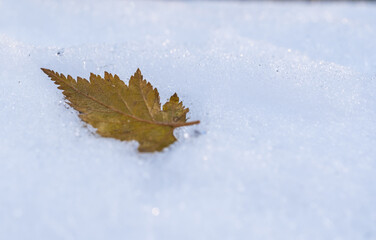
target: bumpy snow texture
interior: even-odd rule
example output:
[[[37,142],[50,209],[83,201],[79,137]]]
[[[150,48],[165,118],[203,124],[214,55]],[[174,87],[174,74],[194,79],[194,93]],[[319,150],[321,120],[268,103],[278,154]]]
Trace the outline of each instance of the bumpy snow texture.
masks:
[[[0,7],[0,239],[111,239],[160,240],[242,239],[291,240],[376,239],[376,13],[376,4],[296,4],[224,2],[35,1],[2,0]],[[139,68],[160,92],[162,103],[176,91],[190,110],[190,120],[201,120],[201,125],[174,130],[178,141],[161,153],[141,154],[137,152],[137,143],[99,137],[94,130],[80,121],[78,114],[65,103],[62,94],[40,69],[42,67],[75,76],[88,77],[90,72],[103,75],[104,71],[118,74],[125,82]]]

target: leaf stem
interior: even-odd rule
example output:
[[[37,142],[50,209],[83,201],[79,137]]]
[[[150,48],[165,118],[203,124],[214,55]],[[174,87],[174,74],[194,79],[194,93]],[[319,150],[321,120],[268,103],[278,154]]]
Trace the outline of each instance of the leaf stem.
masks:
[[[186,126],[195,125],[200,123],[200,121],[190,121],[192,122],[178,123],[174,124],[170,123],[172,124],[167,124],[167,125],[175,127],[179,127]]]

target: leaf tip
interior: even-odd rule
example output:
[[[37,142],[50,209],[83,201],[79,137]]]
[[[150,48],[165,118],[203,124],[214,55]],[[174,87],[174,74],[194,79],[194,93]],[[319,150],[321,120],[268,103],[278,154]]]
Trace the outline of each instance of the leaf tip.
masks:
[[[41,69],[44,73],[48,75],[51,71],[51,70],[45,68],[41,68]]]
[[[109,81],[113,78],[112,74],[107,72],[108,71],[104,71],[104,79],[108,81]]]
[[[143,77],[141,72],[139,68],[138,67],[134,75],[136,78],[136,76],[142,79]]]
[[[56,77],[56,74],[58,74],[53,71],[49,69],[43,68],[41,68],[42,71],[50,78],[52,79],[50,80],[55,80],[52,78]]]
[[[170,97],[170,101],[173,102],[179,102],[179,98],[176,92]]]

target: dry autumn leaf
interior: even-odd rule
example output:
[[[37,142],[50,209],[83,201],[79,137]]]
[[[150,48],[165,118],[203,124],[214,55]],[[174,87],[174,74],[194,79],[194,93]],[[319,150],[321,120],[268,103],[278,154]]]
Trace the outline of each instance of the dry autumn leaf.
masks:
[[[173,134],[173,130],[178,127],[193,125],[199,123],[199,121],[187,122],[186,115],[190,109],[184,107],[176,93],[161,107],[160,98],[157,89],[144,79],[139,69],[137,69],[136,73],[130,78],[128,87],[118,76],[105,72],[104,78],[98,75],[90,74],[90,81],[79,77],[78,76],[77,81],[68,75],[67,77],[51,70],[42,68],[42,71],[48,75],[63,92],[70,106],[79,111],[79,117],[84,121],[90,124],[97,129],[97,133],[104,137],[110,137],[125,141],[135,140],[139,142],[138,150],[141,152],[149,152],[160,151],[177,140]]]

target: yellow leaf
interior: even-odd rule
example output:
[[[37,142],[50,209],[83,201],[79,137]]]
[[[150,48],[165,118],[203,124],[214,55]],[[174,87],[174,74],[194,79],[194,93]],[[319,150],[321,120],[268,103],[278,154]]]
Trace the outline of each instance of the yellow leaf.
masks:
[[[77,110],[81,119],[90,124],[97,129],[97,133],[104,137],[110,137],[125,141],[135,140],[139,142],[138,150],[141,152],[147,152],[160,151],[177,140],[173,134],[173,130],[178,127],[198,124],[200,121],[187,122],[186,114],[190,110],[184,107],[176,93],[163,106],[163,110],[161,110],[160,98],[157,89],[144,79],[139,69],[137,69],[136,73],[130,78],[128,86],[117,76],[105,72],[104,78],[98,75],[90,74],[90,81],[79,77],[78,76],[77,81],[68,75],[67,77],[51,70],[42,68],[42,71],[48,75],[63,92],[70,106]]]

